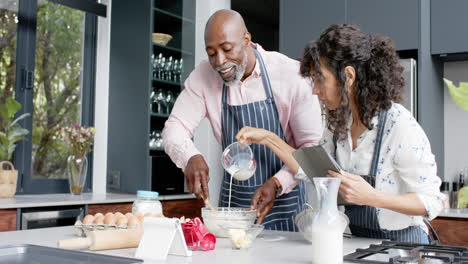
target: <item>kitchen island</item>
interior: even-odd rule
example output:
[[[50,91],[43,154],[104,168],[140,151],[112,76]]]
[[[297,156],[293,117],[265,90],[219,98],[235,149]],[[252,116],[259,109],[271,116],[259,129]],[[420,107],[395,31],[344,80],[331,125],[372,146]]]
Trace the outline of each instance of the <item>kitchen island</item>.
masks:
[[[235,250],[231,249],[230,241],[226,239],[218,239],[215,250],[206,252],[201,250],[194,251],[192,257],[184,257],[169,255],[165,263],[200,263],[204,264],[227,263],[257,264],[264,263],[286,263],[290,264],[297,263],[311,263],[311,245],[298,233],[270,231],[263,231],[255,241],[251,248],[247,250]],[[0,245],[16,244],[20,243],[56,247],[57,241],[63,239],[76,238],[72,225],[64,227],[59,227],[19,231],[3,232],[0,233]],[[344,238],[343,252],[338,254],[347,254],[352,252],[359,248],[366,248],[371,244],[380,243],[380,240],[359,238]],[[95,253],[134,258],[135,248],[127,249],[98,251]],[[147,263],[155,263],[153,262],[144,262]]]

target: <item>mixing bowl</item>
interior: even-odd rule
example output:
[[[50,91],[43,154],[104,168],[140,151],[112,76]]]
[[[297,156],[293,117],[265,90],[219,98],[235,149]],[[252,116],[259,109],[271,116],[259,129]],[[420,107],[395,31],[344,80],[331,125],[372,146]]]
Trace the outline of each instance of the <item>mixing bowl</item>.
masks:
[[[265,226],[256,224],[252,224],[247,226],[239,227],[235,227],[231,226],[223,227],[227,234],[231,242],[233,249],[247,249],[251,247],[253,243],[257,236],[261,233]]]
[[[234,208],[220,207],[214,212],[207,208],[203,208],[201,213],[206,229],[217,237],[228,237],[227,228],[231,227],[240,228],[244,228],[248,227],[253,224],[256,218],[256,210],[251,210],[248,208]]]

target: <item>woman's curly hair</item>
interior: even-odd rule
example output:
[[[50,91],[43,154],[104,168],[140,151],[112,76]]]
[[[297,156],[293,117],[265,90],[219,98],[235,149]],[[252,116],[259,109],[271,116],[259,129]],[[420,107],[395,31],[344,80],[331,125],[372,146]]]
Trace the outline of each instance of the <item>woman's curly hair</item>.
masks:
[[[322,75],[320,66],[327,67],[333,74],[339,83],[340,106],[334,110],[327,110],[327,125],[337,139],[345,139],[347,135],[347,121],[351,112],[349,95],[345,86],[346,78],[344,70],[346,66],[352,66],[356,72],[356,77],[354,85],[354,98],[361,122],[369,129],[373,129],[372,119],[380,110],[388,110],[393,102],[399,102],[404,82],[402,75],[403,69],[399,62],[399,58],[390,39],[381,35],[366,35],[357,26],[346,24],[331,25],[322,33],[317,41],[310,42],[305,48],[300,67],[301,76],[311,77],[311,69],[317,74],[319,79]]]

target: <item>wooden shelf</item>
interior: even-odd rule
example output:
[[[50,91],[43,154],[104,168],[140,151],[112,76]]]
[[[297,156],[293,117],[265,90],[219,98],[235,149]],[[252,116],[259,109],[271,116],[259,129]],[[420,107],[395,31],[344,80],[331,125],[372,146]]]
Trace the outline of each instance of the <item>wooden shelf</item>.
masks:
[[[194,24],[194,20],[189,18],[185,17],[179,15],[162,9],[154,7],[153,10],[159,13],[164,14],[171,17],[182,20],[183,21]]]

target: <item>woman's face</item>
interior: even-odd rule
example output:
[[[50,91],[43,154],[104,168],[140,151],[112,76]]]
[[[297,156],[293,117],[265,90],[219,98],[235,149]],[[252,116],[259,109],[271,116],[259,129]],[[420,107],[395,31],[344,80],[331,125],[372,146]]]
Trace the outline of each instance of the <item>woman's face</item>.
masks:
[[[339,90],[339,83],[333,74],[328,68],[325,63],[321,58],[320,60],[320,67],[321,75],[316,72],[312,69],[310,73],[312,78],[313,84],[313,89],[312,91],[314,95],[317,95],[321,102],[326,105],[328,110],[335,110],[340,104],[341,98]]]

